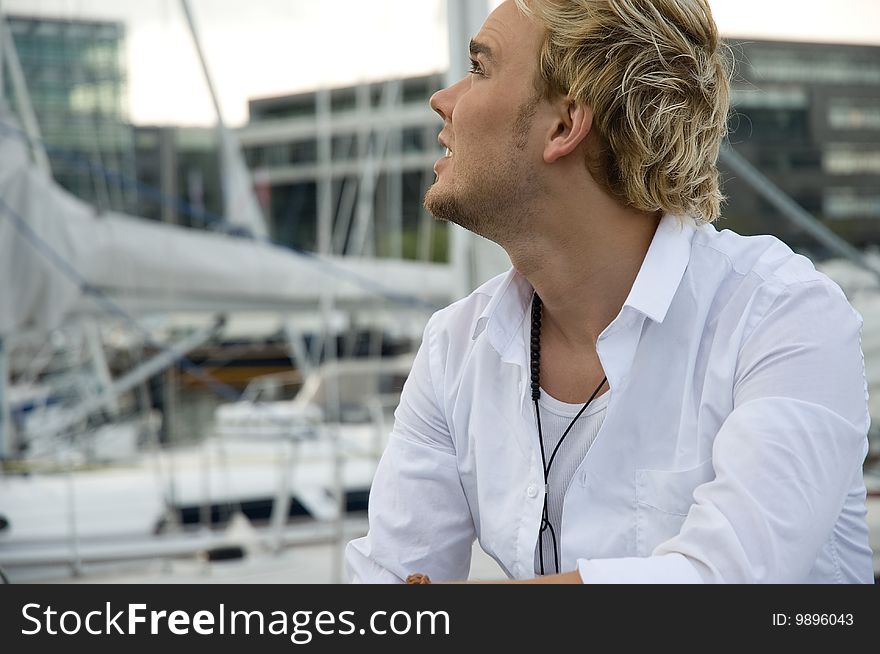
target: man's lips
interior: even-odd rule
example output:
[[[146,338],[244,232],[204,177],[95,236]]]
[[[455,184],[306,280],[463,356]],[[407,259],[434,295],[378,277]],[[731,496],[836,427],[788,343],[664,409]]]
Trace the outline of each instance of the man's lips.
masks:
[[[445,157],[451,157],[453,152],[449,141],[442,133],[438,137],[438,141],[443,148],[445,148]]]
[[[436,173],[439,173],[440,169],[447,165],[447,163],[453,158],[450,156],[441,156],[435,163],[432,170]]]

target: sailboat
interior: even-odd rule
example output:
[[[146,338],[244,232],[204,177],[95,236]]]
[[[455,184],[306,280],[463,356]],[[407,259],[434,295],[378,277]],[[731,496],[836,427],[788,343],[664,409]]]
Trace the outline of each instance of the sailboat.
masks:
[[[0,272],[8,287],[0,296],[0,447],[4,465],[0,480],[0,566],[13,581],[84,574],[100,565],[181,557],[240,558],[247,550],[279,552],[295,542],[343,541],[351,524],[362,532],[369,486],[411,356],[354,361],[336,360],[334,317],[364,313],[377,323],[400,322],[402,311],[417,328],[433,310],[454,300],[457,278],[449,264],[308,254],[271,244],[235,139],[219,122],[230,204],[237,208],[225,231],[194,230],[95,208],[66,192],[51,178],[31,114],[22,129],[5,109],[0,115]],[[273,312],[282,317],[291,353],[304,382],[291,402],[259,397],[257,390],[243,397],[185,358],[188,353],[221,333],[228,313],[245,311]],[[149,402],[138,400],[148,379],[174,365],[181,366],[227,400],[214,417],[214,435],[197,444],[161,447]],[[138,345],[145,356],[120,374],[111,373],[106,354],[109,330]],[[181,334],[162,331],[162,315],[199,312],[208,319]],[[310,348],[298,318],[304,314],[321,325],[323,347]],[[11,401],[10,370],[36,370]],[[185,1],[183,7],[201,58],[193,18]]]

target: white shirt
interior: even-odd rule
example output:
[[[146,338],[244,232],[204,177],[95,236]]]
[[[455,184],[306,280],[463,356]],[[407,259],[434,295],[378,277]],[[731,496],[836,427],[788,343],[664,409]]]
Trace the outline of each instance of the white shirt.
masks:
[[[860,344],[861,319],[836,285],[773,236],[745,237],[668,215],[663,217],[623,308],[597,340],[597,352],[612,390],[603,425],[566,491],[561,539],[561,571],[578,570],[585,583],[718,582],[872,582],[872,567],[867,528],[862,464],[867,451],[867,387]],[[397,582],[416,571],[436,580],[464,580],[468,575],[473,538],[513,578],[531,578],[544,495],[540,452],[529,389],[527,309],[533,290],[526,279],[512,269],[431,317],[397,409],[392,433],[375,475],[370,498],[368,535],[347,545],[347,572],[354,581]]]

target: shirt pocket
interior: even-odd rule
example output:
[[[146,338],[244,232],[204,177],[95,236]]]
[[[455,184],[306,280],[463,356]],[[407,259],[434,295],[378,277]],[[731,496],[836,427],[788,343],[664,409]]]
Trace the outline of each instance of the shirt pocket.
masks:
[[[656,546],[678,534],[684,521],[694,501],[693,492],[696,487],[714,478],[714,470],[711,458],[691,468],[676,470],[636,469],[636,551],[638,556],[648,557]]]

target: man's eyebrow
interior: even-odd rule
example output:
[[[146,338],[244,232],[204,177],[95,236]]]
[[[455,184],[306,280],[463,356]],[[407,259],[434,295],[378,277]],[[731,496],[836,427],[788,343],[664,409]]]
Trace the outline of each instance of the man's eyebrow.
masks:
[[[492,63],[495,63],[495,58],[492,49],[487,44],[471,39],[469,45],[470,56],[475,57],[480,54],[481,54]]]

